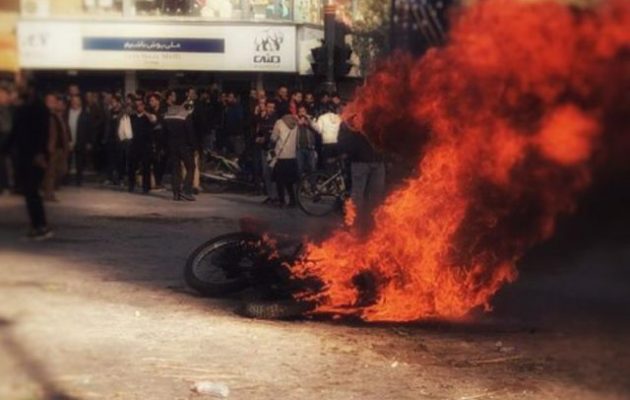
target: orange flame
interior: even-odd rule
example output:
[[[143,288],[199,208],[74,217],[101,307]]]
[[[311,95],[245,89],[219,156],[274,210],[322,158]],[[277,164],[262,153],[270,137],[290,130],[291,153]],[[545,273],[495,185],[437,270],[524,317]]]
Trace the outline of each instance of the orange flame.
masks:
[[[418,61],[401,55],[385,64],[358,92],[347,112],[379,148],[402,153],[410,148],[419,156],[419,175],[410,179],[374,212],[374,230],[365,237],[342,229],[320,244],[309,243],[305,257],[290,268],[297,279],[316,278],[324,284],[319,290],[300,293],[297,298],[316,301],[315,313],[358,316],[367,321],[410,321],[431,318],[460,318],[479,305],[489,311],[491,298],[505,284],[517,278],[516,262],[530,246],[552,235],[557,215],[573,210],[575,197],[590,183],[592,159],[604,133],[602,121],[606,99],[622,88],[607,84],[607,71],[618,71],[619,55],[630,47],[630,6],[624,1],[605,2],[593,9],[579,10],[553,3],[522,3],[505,0],[487,0],[460,11],[454,22],[449,45],[431,51]]]

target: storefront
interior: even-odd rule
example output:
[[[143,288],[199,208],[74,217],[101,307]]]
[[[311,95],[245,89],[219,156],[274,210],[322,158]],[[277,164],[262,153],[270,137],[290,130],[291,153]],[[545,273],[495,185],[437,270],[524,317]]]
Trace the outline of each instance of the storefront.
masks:
[[[151,86],[173,86],[217,84],[234,88],[261,87],[272,89],[281,82],[292,85],[310,80],[310,49],[319,45],[319,39],[323,38],[321,0],[170,0],[151,1],[129,0],[21,0],[20,20],[17,27],[19,67],[51,81],[60,82],[92,82],[97,85],[109,85],[122,83],[126,91]]]

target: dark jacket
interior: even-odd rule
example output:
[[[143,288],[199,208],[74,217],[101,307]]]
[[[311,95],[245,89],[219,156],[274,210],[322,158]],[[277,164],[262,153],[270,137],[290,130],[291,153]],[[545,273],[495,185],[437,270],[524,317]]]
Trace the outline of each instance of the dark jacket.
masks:
[[[270,140],[273,129],[278,119],[276,114],[261,116],[257,117],[257,127],[256,138],[261,140],[257,140],[257,145],[262,149],[269,150],[272,146]]]
[[[194,105],[192,116],[195,133],[197,140],[197,145],[201,146],[205,137],[210,133],[210,129],[211,105],[209,101],[201,100],[197,100]]]
[[[106,119],[106,114],[101,106],[97,103],[88,106],[88,114],[90,118],[90,121],[92,132],[93,143],[103,143],[103,136],[105,135]]]
[[[66,153],[70,152],[69,146],[70,140],[70,136],[62,117],[54,113],[49,113],[49,140],[48,149],[49,155],[59,151]]]
[[[239,136],[243,134],[244,122],[244,115],[242,105],[238,104],[230,104],[226,107],[225,112],[225,124],[224,128],[226,136]]]
[[[340,128],[338,139],[338,146],[339,152],[347,155],[350,162],[363,163],[370,163],[382,161],[382,157],[374,148],[366,136],[360,132],[351,129],[347,124],[343,123]]]
[[[165,129],[165,121],[166,107],[160,106],[158,111],[153,110],[149,111],[154,114],[157,119],[153,126],[153,135],[155,144],[157,150],[161,152],[168,146],[166,134]]]
[[[302,118],[298,117],[299,124],[298,133],[297,145],[298,149],[315,149],[317,141],[316,137],[317,133],[315,129],[314,124],[310,118]]]
[[[130,116],[130,120],[133,134],[132,146],[138,149],[148,150],[152,148],[154,139],[153,130],[153,124],[146,114],[140,115],[135,113]]]
[[[168,147],[171,152],[186,148],[194,149],[196,142],[194,124],[191,113],[181,106],[170,106],[164,116],[164,127],[167,139]]]
[[[26,103],[18,107],[15,112],[11,134],[3,145],[2,152],[8,151],[9,148],[16,148],[19,162],[18,168],[25,168],[32,167],[35,156],[41,154],[48,156],[49,133],[50,113],[42,101],[38,99]]]
[[[94,134],[95,134],[92,123],[92,119],[89,113],[84,108],[79,115],[77,122],[77,130],[76,143],[74,143],[75,149],[84,149],[88,145],[92,145],[95,139]],[[67,111],[65,116],[65,120],[69,122],[69,111]]]
[[[288,100],[284,100],[277,98],[275,102],[276,104],[276,113],[279,117],[283,117],[285,115],[290,113],[290,104]]]
[[[119,142],[118,130],[121,118],[123,114],[122,109],[117,112],[111,110],[107,112],[107,117],[105,121],[105,132],[103,140],[103,143],[108,144],[113,144]]]

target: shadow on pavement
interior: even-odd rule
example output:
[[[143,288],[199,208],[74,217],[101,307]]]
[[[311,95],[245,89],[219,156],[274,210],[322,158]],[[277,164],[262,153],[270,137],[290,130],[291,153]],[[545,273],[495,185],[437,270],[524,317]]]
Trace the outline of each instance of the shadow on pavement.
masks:
[[[0,348],[3,348],[3,356],[13,360],[35,385],[41,390],[41,396],[36,397],[43,400],[79,400],[78,398],[68,395],[50,379],[49,375],[40,361],[35,358],[15,337],[12,331],[12,321],[7,320],[0,317]]]

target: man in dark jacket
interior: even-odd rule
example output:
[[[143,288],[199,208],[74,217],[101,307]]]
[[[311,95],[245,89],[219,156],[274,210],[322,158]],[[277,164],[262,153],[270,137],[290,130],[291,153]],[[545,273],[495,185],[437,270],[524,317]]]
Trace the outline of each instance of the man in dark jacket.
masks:
[[[275,100],[276,104],[276,113],[279,119],[285,115],[290,113],[290,109],[289,92],[287,87],[283,85],[279,87],[277,91]]]
[[[276,105],[274,101],[268,100],[264,111],[260,113],[256,124],[257,128],[255,143],[259,153],[259,163],[261,167],[261,174],[264,184],[265,190],[267,197],[263,203],[272,203],[277,201],[277,194],[273,185],[272,172],[267,160],[269,152],[272,149],[271,136],[273,129],[278,119],[275,109]]]
[[[31,224],[31,228],[28,234],[29,239],[42,240],[52,237],[52,232],[48,226],[42,198],[40,194],[40,189],[48,163],[49,127],[50,114],[43,102],[37,98],[33,85],[28,83],[21,94],[22,104],[17,108],[14,118],[11,135],[0,150],[0,153],[6,153],[10,148],[15,147],[18,155],[16,168],[25,200]]]
[[[340,128],[338,140],[339,152],[346,156],[351,166],[351,198],[357,210],[357,222],[361,232],[368,232],[371,224],[371,213],[383,200],[385,192],[385,166],[381,156],[376,150],[365,135],[352,127],[349,123],[343,123]]]
[[[162,188],[163,182],[163,177],[166,171],[167,164],[168,148],[166,140],[166,134],[164,128],[164,115],[166,111],[165,107],[163,107],[161,96],[157,93],[153,93],[148,96],[149,113],[155,116],[155,122],[153,125],[154,149],[152,163],[156,187]]]
[[[60,101],[58,97],[55,93],[48,93],[45,97],[45,103],[49,111],[49,131],[48,154],[49,154],[48,165],[45,175],[42,187],[44,194],[44,200],[47,201],[57,202],[58,200],[54,192],[58,183],[66,172],[67,168],[67,155],[69,151],[69,135],[67,131],[59,105]]]
[[[316,136],[318,136],[317,127],[314,122],[311,115],[310,116],[307,110],[307,106],[303,104],[298,107],[298,128],[297,153],[296,153],[299,172],[302,175],[315,172],[317,167],[317,157],[316,148],[317,140]]]
[[[106,173],[108,181],[115,185],[119,185],[120,181],[124,179],[124,175],[120,171],[120,157],[121,145],[118,133],[121,118],[123,114],[122,101],[119,95],[114,95],[111,99],[105,122],[105,132],[103,142],[107,156],[107,164]]]
[[[151,188],[151,164],[154,141],[153,133],[153,124],[157,121],[155,115],[148,113],[143,99],[137,98],[135,101],[135,111],[130,117],[133,136],[131,143],[130,158],[128,173],[129,184],[128,188],[129,192],[135,192],[136,176],[136,172],[140,167],[142,178],[142,188],[144,194],[148,194]]]
[[[70,170],[73,163],[76,169],[75,182],[77,186],[81,186],[83,182],[84,171],[87,164],[88,152],[92,149],[93,139],[93,133],[92,122],[88,111],[84,109],[82,100],[80,96],[75,95],[70,98],[70,107],[68,111],[67,120],[70,132],[71,139],[70,146],[71,151],[69,159]]]
[[[11,134],[13,121],[13,111],[11,105],[10,93],[8,88],[0,85],[0,148],[2,148],[4,143],[7,141]],[[0,196],[4,191],[9,189],[9,171],[8,164],[10,158],[0,153]]]
[[[226,144],[230,153],[235,153],[239,156],[242,151],[242,147],[244,130],[245,125],[243,108],[233,91],[227,94],[227,103],[225,111],[224,132],[227,138]]]
[[[175,201],[187,200],[188,201],[195,201],[195,197],[192,195],[195,164],[194,159],[194,152],[196,140],[191,110],[187,110],[184,106],[170,105],[164,117],[165,130],[169,149],[169,156],[173,167],[172,174],[172,188]],[[186,171],[182,188],[182,163]]]
[[[93,145],[93,149],[91,157],[94,166],[97,171],[101,173],[104,172],[106,167],[104,146],[102,146],[105,129],[106,115],[100,102],[98,92],[87,92],[85,98],[86,107],[90,119],[90,123],[92,131]]]

